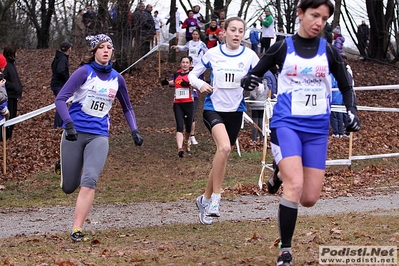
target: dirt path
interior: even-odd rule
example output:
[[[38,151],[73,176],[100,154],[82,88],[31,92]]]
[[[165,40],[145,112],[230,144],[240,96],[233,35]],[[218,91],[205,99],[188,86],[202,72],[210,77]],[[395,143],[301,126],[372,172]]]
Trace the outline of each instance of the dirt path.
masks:
[[[198,223],[198,211],[193,201],[180,201],[169,203],[162,203],[158,202],[126,204],[104,205],[94,205],[88,217],[88,222],[84,225],[84,230],[101,230],[109,228],[129,228],[151,226],[156,226],[179,223]],[[45,232],[50,234],[65,232],[71,230],[74,207],[50,207],[46,208],[14,209],[0,210],[0,238],[7,238],[20,235],[29,236]],[[389,215],[399,215],[399,192],[395,192],[390,195],[367,197],[345,197],[333,199],[320,199],[313,208],[299,208],[299,215],[334,214],[356,212],[398,209],[398,212]],[[214,221],[243,220],[249,220],[262,219],[276,216],[278,205],[278,196],[241,196],[231,201],[222,200],[221,211],[222,216]]]

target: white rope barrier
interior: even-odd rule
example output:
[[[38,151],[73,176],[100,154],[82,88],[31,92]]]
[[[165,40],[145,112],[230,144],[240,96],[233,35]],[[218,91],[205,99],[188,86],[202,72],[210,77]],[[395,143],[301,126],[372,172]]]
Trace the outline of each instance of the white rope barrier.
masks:
[[[49,105],[33,111],[16,117],[12,119],[6,121],[4,118],[0,121],[0,126],[4,125],[6,127],[11,126],[16,124],[27,120],[34,117],[51,110],[56,107],[54,103]],[[72,101],[73,97],[70,97],[67,101],[67,103],[71,101]]]
[[[356,106],[358,110],[369,111],[390,112],[399,112],[399,108],[394,108],[376,107],[360,106]],[[332,105],[331,107],[331,111],[337,112],[341,112],[346,113],[346,109],[345,106],[341,105]]]
[[[399,84],[397,85],[386,85],[372,86],[356,87],[354,87],[354,90],[361,91],[371,90],[375,90],[375,89],[377,86],[378,90],[386,90],[395,89],[399,89]]]
[[[4,124],[5,127],[17,124],[18,123],[19,123],[34,117],[46,112],[56,107],[54,103],[52,104],[39,109],[33,111],[28,113],[14,118],[6,121],[4,123],[4,118],[1,122],[0,120],[0,126]]]
[[[147,57],[151,54],[159,49],[160,47],[174,38],[175,38],[176,33],[175,35],[174,33],[171,37],[162,43],[159,44],[155,46],[148,52],[124,70],[119,73],[122,74],[128,70],[142,60]]]
[[[351,159],[337,159],[335,160],[326,160],[326,164],[327,166],[338,165],[351,165]]]

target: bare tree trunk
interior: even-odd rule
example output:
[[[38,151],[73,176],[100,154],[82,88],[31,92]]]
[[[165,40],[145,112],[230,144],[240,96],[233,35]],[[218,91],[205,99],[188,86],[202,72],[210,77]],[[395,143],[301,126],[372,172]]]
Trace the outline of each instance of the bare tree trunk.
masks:
[[[170,22],[169,33],[174,34],[176,33],[176,18],[175,14],[176,0],[171,0],[170,11],[170,16],[169,20]],[[168,63],[169,62],[173,63],[176,62],[176,52],[171,49],[169,49],[168,59]],[[171,47],[173,45],[177,44],[178,40],[172,39],[169,42],[169,47]]]
[[[295,26],[297,15],[297,8],[299,1],[300,0],[291,0],[293,1],[288,0],[284,0],[285,10],[285,18],[287,22],[286,25],[287,23],[287,33],[289,33],[293,34],[295,31]]]
[[[97,24],[98,22],[98,27],[97,27],[100,33],[108,33],[109,28],[110,24],[110,17],[108,13],[108,0],[98,0],[98,19]]]
[[[211,5],[210,0],[206,0],[206,4],[205,17],[206,21],[209,21],[211,18],[211,14],[212,10],[211,9]]]
[[[386,59],[385,58],[388,47],[390,35],[389,33],[392,22],[394,11],[394,0],[387,0],[386,11],[384,15],[384,5],[383,1],[366,0],[367,13],[369,17],[370,23],[370,38],[368,56],[373,59],[380,60]]]
[[[222,0],[214,0],[214,11],[219,13],[220,11],[224,10],[224,1]]]
[[[38,49],[44,49],[49,48],[50,33],[51,19],[54,12],[55,0],[49,0],[47,4],[46,0],[41,0],[40,5],[40,13],[39,13],[41,20],[40,18],[41,25],[39,25],[39,21],[37,20],[36,11],[35,9],[31,9],[30,17],[35,20],[35,24],[38,41],[37,46]],[[35,0],[30,1],[34,3]]]
[[[332,28],[334,29],[335,27],[340,25],[341,8],[341,0],[335,0],[335,9],[333,17]]]
[[[116,52],[115,53],[115,57],[116,61],[114,66],[117,71],[120,72],[128,67],[132,62],[132,32],[131,21],[129,21],[129,15],[131,17],[129,0],[118,0],[116,7],[116,17],[112,25],[112,32],[113,40]]]
[[[282,13],[281,0],[276,0],[277,17],[277,29],[282,28],[284,24],[283,19]]]

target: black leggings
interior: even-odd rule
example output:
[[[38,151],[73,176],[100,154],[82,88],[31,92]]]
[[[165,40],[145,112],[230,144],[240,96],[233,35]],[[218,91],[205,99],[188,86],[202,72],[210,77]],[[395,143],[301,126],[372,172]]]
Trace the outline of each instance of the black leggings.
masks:
[[[192,128],[192,124],[194,115],[194,104],[195,103],[192,102],[188,103],[180,103],[176,104],[176,103],[173,104],[173,108],[175,116],[176,124],[176,131],[179,132],[183,133],[183,127],[185,124],[185,132],[190,133]]]

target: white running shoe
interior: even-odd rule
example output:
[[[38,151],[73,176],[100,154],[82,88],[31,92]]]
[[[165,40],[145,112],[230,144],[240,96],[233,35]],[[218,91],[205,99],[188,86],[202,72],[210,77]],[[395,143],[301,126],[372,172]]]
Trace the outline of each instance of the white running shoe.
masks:
[[[192,145],[197,145],[198,143],[194,135],[193,134],[190,138],[190,141]]]
[[[220,202],[221,198],[219,196],[218,198],[212,197],[211,202],[209,206],[206,211],[206,215],[208,216],[215,217],[220,217],[219,206],[220,206]]]
[[[211,225],[213,220],[212,217],[206,215],[207,211],[206,209],[209,207],[209,203],[208,205],[204,205],[202,202],[203,196],[202,194],[201,196],[197,197],[196,201],[196,205],[200,212],[199,215],[199,219],[202,224],[207,225]]]

